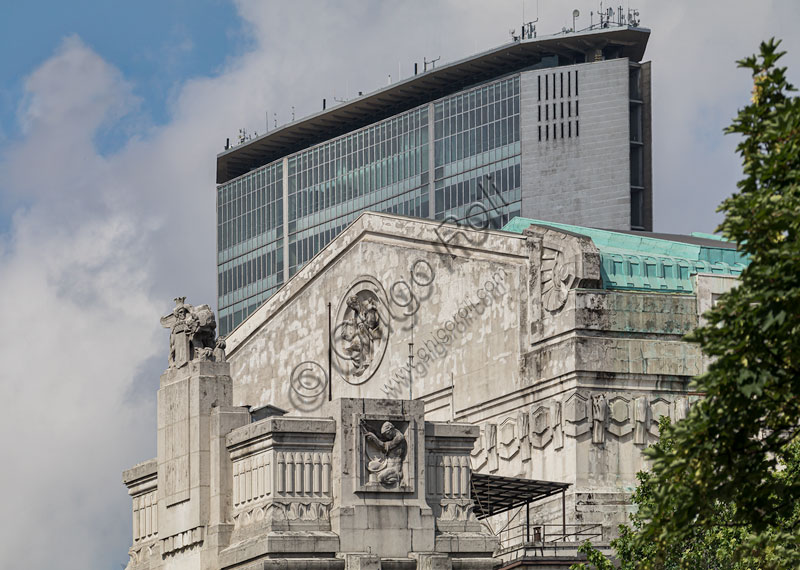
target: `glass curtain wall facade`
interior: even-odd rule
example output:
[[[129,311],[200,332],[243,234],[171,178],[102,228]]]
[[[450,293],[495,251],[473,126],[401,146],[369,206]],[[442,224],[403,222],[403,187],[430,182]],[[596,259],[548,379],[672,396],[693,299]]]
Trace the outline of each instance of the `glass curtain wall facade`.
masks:
[[[224,336],[230,332],[364,211],[379,211],[424,218],[465,220],[469,215],[484,215],[469,205],[480,201],[490,214],[492,227],[499,228],[520,212],[519,74],[475,87],[397,115],[275,161],[218,187],[218,273],[219,333]],[[430,144],[433,144],[435,209],[428,201],[431,195]],[[283,216],[283,164],[287,170],[287,220]],[[435,119],[432,130],[436,141],[429,141],[429,110],[432,106]],[[284,238],[288,257],[284,260]]]
[[[260,306],[284,281],[283,229],[282,162],[277,162],[258,169],[218,187],[217,194],[218,315],[221,334],[226,334]]]
[[[291,156],[288,161],[288,193],[289,277],[293,275],[361,213],[366,210],[394,213],[418,217],[429,217],[429,194],[428,109],[426,105]]]
[[[435,218],[463,221],[471,215],[486,221],[485,212],[489,213],[490,226],[499,230],[512,217],[519,215],[521,202],[520,177],[520,99],[519,75],[464,91],[436,102],[434,106],[435,170]],[[486,212],[475,206],[480,201]]]

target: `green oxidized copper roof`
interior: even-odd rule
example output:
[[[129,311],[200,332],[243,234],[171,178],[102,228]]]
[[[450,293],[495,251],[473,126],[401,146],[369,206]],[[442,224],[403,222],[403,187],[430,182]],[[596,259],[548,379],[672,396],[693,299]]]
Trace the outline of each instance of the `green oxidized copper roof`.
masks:
[[[565,224],[514,217],[501,230],[520,234],[532,224],[564,230],[591,238],[600,253],[603,288],[612,289],[693,293],[692,275],[703,273],[738,276],[749,262],[747,257],[731,247],[729,243],[716,236],[694,234],[685,242],[615,231],[597,229]],[[718,247],[713,241],[720,241]]]

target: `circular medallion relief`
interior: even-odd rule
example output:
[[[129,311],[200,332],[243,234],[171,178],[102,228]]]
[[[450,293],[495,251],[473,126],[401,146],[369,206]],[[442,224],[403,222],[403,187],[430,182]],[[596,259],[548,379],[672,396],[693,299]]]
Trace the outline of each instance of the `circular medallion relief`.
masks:
[[[364,276],[357,279],[349,288],[341,300],[337,309],[333,332],[333,349],[336,371],[342,380],[355,385],[364,383],[371,377],[380,365],[388,343],[389,329],[389,316],[386,309],[386,296],[380,283],[372,277]]]

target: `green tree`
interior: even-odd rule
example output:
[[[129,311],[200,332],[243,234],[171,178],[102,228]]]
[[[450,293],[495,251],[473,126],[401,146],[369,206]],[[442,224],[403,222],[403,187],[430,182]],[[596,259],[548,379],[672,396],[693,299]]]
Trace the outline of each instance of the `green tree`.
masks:
[[[719,230],[752,259],[735,288],[721,297],[716,307],[707,314],[708,324],[690,335],[713,360],[708,372],[694,379],[694,389],[705,394],[685,420],[667,428],[673,446],[651,450],[653,503],[641,509],[646,523],[636,537],[635,545],[654,547],[652,561],[644,567],[659,567],[668,557],[669,552],[696,532],[719,528],[718,510],[721,503],[732,509],[724,524],[751,529],[750,554],[761,559],[762,568],[797,568],[796,555],[800,530],[783,526],[792,518],[800,495],[800,479],[779,472],[779,466],[790,462],[800,434],[800,187],[800,99],[789,94],[795,90],[786,80],[786,68],[775,65],[784,52],[778,52],[779,41],[762,42],[760,53],[737,63],[752,72],[754,84],[751,103],[742,109],[727,132],[742,136],[737,149],[743,160],[744,179],[738,183],[739,192],[724,201],[719,209],[727,214]],[[789,560],[773,560],[770,553],[779,547]]]
[[[681,568],[690,568],[694,570],[756,570],[756,566],[748,565],[739,552],[739,547],[748,536],[746,528],[729,524],[734,517],[731,505],[717,504],[715,511],[713,528],[704,529],[694,528],[684,540],[671,546],[659,567],[668,570],[677,570]],[[621,570],[633,570],[640,567],[643,562],[654,560],[657,554],[657,547],[652,543],[643,543],[637,539],[648,521],[643,514],[654,508],[654,482],[651,472],[642,471],[637,474],[639,484],[632,496],[632,503],[638,508],[631,516],[630,526],[620,525],[620,536],[611,543]],[[587,556],[587,563],[572,566],[573,570],[611,570],[616,567],[599,551],[586,543],[579,550]],[[663,435],[652,449],[660,453],[671,453],[675,444],[669,433],[669,419],[662,416],[659,427]],[[670,504],[667,508],[671,512],[677,508],[678,504]]]
[[[719,568],[773,570],[800,568],[800,380],[800,99],[790,94],[795,90],[786,80],[786,68],[776,65],[784,52],[778,51],[779,41],[762,42],[759,55],[737,62],[753,74],[752,102],[742,109],[727,132],[741,136],[737,149],[743,160],[744,177],[738,184],[738,192],[723,202],[719,209],[727,215],[719,230],[752,260],[734,289],[722,296],[707,316],[708,323],[689,336],[713,359],[708,371],[694,380],[693,389],[705,394],[681,423],[663,426],[661,443],[648,451],[652,464],[651,472],[640,475],[640,485],[633,497],[640,509],[615,545],[623,569]],[[604,570],[602,555],[588,547],[594,567]]]

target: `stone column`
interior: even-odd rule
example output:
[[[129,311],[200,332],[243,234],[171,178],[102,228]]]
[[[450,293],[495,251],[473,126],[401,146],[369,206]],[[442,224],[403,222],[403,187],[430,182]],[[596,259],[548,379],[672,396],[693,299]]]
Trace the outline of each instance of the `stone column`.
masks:
[[[207,539],[212,511],[212,495],[218,495],[219,491],[212,493],[212,412],[217,408],[230,409],[232,402],[232,384],[228,363],[194,360],[179,368],[170,368],[162,375],[158,395],[158,427],[157,438],[159,539],[165,569],[189,564],[198,568],[209,567],[202,562],[201,552]],[[232,421],[234,425],[246,419],[239,414]],[[220,521],[220,513],[214,512],[215,521]],[[224,429],[228,426],[217,426]]]

